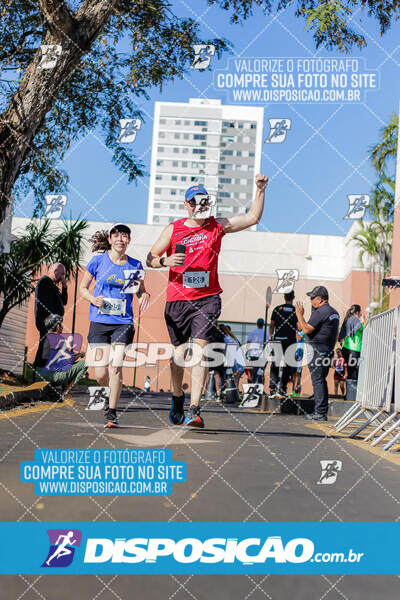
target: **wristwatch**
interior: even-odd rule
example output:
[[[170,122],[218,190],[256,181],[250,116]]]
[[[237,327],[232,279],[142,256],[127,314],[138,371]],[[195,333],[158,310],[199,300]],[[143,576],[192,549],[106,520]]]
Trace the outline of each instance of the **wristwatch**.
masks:
[[[160,258],[160,264],[163,268],[165,266],[164,264],[165,260],[165,257],[161,257],[163,258]]]

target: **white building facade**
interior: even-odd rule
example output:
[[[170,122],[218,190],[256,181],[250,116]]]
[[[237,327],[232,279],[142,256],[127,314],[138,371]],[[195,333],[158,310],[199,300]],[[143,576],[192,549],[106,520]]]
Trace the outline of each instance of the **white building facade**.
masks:
[[[230,216],[246,212],[251,203],[255,193],[254,175],[260,171],[264,112],[263,107],[233,106],[223,105],[220,100],[190,99],[189,103],[169,102],[155,102],[151,169],[147,223],[165,225],[186,215],[183,205],[185,190],[192,185],[201,184],[205,186],[210,195],[216,199],[216,216]]]

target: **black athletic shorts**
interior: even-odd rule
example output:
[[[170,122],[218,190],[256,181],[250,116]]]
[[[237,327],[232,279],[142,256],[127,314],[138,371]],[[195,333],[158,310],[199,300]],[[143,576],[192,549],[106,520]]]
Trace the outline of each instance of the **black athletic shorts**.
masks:
[[[185,343],[191,338],[203,339],[210,342],[214,341],[214,328],[221,312],[221,299],[219,293],[196,300],[174,301],[166,302],[165,311],[165,318],[171,342],[175,346]]]
[[[132,344],[135,332],[133,324],[105,324],[91,321],[88,336],[88,340],[89,344],[110,344],[115,343],[126,344]]]

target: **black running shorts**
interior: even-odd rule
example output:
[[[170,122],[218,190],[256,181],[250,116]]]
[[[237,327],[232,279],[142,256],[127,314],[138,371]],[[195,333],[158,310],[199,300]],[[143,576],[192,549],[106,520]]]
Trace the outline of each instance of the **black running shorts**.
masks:
[[[91,321],[88,336],[88,340],[89,344],[109,344],[116,343],[128,345],[132,343],[133,341],[135,331],[133,324],[105,324]]]
[[[221,299],[219,293],[196,300],[174,301],[166,302],[165,311],[165,318],[171,342],[175,347],[188,341],[190,337],[205,340],[210,342],[214,341],[214,328],[221,312]]]

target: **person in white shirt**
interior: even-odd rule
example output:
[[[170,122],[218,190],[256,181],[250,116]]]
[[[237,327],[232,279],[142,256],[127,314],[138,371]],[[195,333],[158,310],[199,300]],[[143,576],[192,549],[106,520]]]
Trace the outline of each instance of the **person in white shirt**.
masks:
[[[260,317],[257,321],[257,327],[248,334],[247,343],[247,350],[246,354],[248,360],[255,361],[259,359],[263,351],[264,345],[264,319]],[[251,378],[252,382],[256,381],[255,380],[257,371],[259,367],[255,366],[250,368]],[[268,335],[265,340],[268,341]]]

